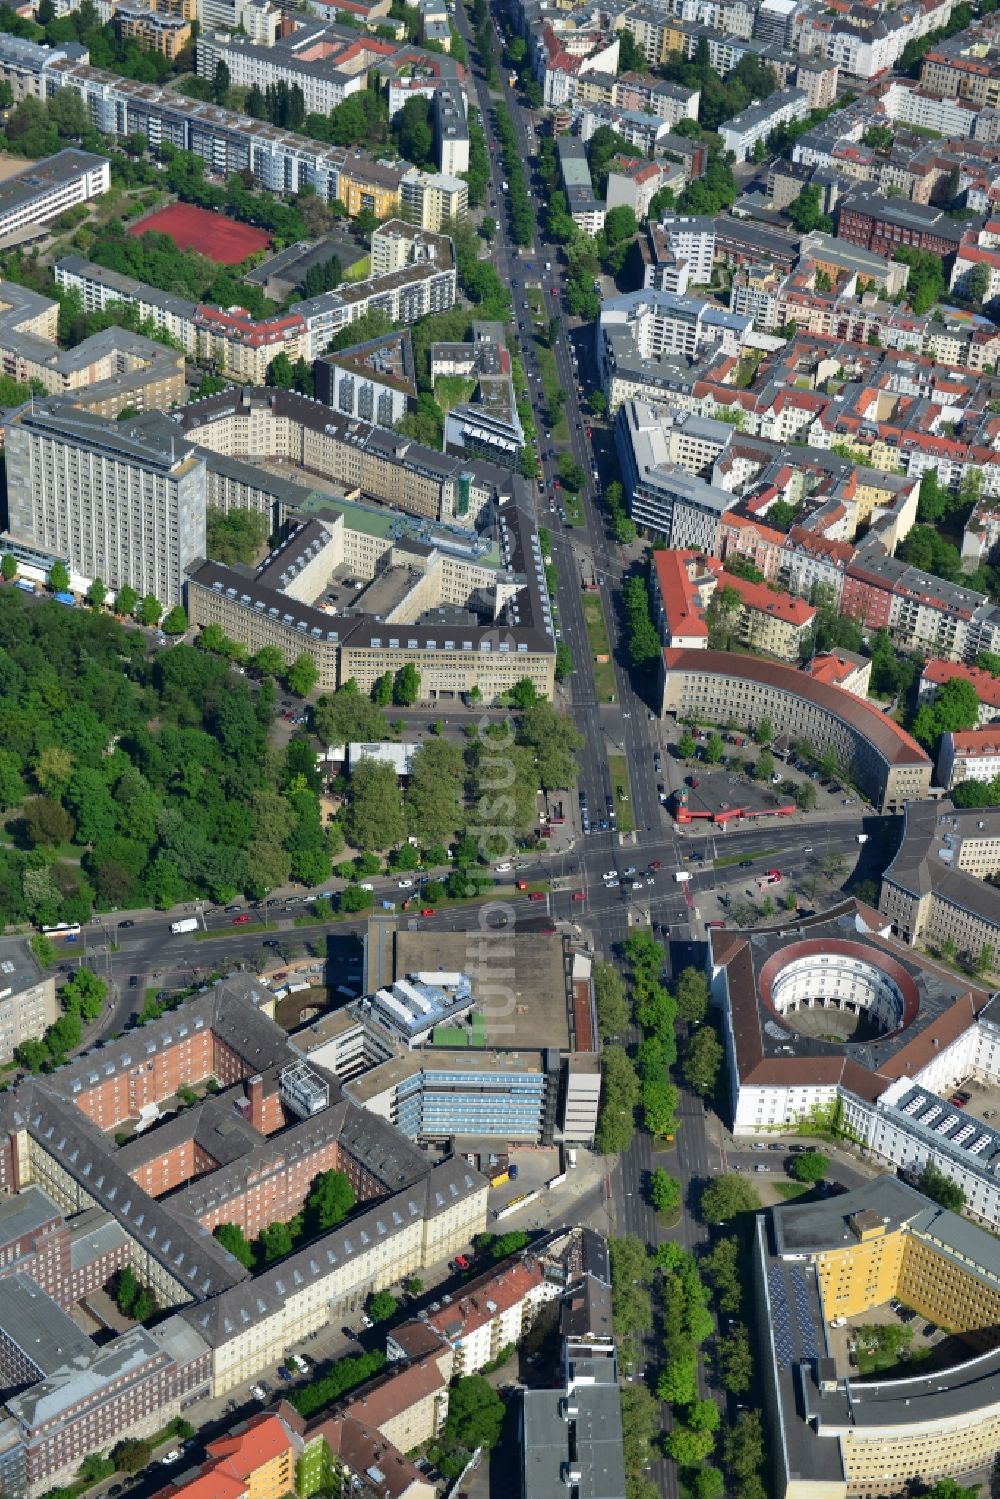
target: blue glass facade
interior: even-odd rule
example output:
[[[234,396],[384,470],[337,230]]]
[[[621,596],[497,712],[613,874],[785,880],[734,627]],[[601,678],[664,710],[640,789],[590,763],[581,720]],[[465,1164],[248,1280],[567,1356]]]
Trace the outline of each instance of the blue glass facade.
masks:
[[[405,1134],[414,1139],[424,1136],[479,1135],[513,1138],[538,1139],[542,1132],[547,1080],[544,1072],[461,1070],[438,1071],[433,1068],[426,1068],[398,1085],[394,1121]]]

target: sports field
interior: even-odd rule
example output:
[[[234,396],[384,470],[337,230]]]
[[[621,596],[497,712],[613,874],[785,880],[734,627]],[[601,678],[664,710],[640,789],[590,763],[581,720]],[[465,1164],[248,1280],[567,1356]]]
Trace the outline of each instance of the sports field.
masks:
[[[220,264],[231,265],[240,263],[253,253],[270,247],[271,238],[265,231],[239,223],[221,214],[188,204],[175,203],[129,226],[128,233],[136,237],[151,231],[168,235],[180,249],[192,249]]]

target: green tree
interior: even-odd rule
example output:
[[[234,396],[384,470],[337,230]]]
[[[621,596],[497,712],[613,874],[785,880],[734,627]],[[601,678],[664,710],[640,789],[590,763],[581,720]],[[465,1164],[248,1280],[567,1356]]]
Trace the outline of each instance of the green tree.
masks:
[[[393,682],[392,700],[394,705],[406,707],[412,706],[418,701],[420,693],[420,676],[413,663],[408,663],[396,672]]]
[[[674,989],[679,1017],[691,1024],[700,1024],[704,1019],[708,1009],[709,995],[708,977],[703,969],[689,966],[680,971]]]
[[[817,804],[817,792],[814,783],[810,780],[801,782],[796,790],[795,799],[797,808],[802,811],[814,811]]]
[[[131,617],[135,612],[138,602],[138,597],[135,590],[130,585],[123,585],[116,591],[115,606],[115,612],[122,617]]]
[[[731,1326],[727,1334],[719,1340],[718,1349],[720,1367],[723,1386],[730,1393],[737,1395],[745,1394],[751,1388],[753,1377],[753,1360],[748,1330],[741,1322]]]
[[[402,795],[395,772],[390,765],[364,759],[354,767],[349,784],[347,800],[340,819],[347,844],[356,849],[385,850],[403,841],[406,835]]]
[[[697,749],[697,745],[693,733],[689,730],[685,730],[678,740],[677,747],[677,751],[679,755],[683,760],[687,761],[691,759],[695,756]]]
[[[162,606],[154,595],[147,595],[142,600],[137,616],[140,623],[148,627],[156,625],[162,614]]]
[[[703,1191],[700,1205],[702,1215],[706,1222],[716,1224],[724,1222],[742,1213],[758,1211],[761,1202],[752,1184],[738,1173],[723,1173],[711,1180]]]
[[[713,732],[706,742],[704,749],[704,759],[707,764],[714,765],[720,762],[724,754],[724,744],[722,738],[717,732]]]
[[[820,1181],[824,1176],[830,1164],[830,1158],[818,1150],[810,1150],[797,1155],[792,1165],[792,1174],[799,1181],[805,1183],[814,1183]]]
[[[18,566],[16,558],[11,553],[4,553],[0,565],[0,572],[4,581],[9,582],[13,581],[18,575]]]
[[[314,1178],[306,1201],[305,1208],[308,1220],[316,1225],[319,1230],[326,1231],[336,1226],[346,1218],[356,1205],[356,1195],[346,1175],[338,1170],[332,1169],[321,1173]]]
[[[713,1028],[704,1024],[696,1030],[690,1038],[685,1049],[682,1064],[682,1074],[690,1089],[704,1097],[711,1097],[715,1091],[723,1058],[723,1048]]]
[[[608,1045],[603,1048],[601,1060],[602,1076],[601,1102],[595,1141],[597,1150],[604,1154],[620,1152],[628,1147],[634,1131],[634,1112],[639,1100],[639,1086],[633,1065],[624,1049],[618,1045]]]
[[[286,679],[289,690],[296,696],[304,698],[309,695],[319,680],[319,671],[312,657],[304,652],[299,654],[288,671]]]
[[[48,585],[52,592],[68,592],[70,585],[69,573],[65,564],[60,561],[55,561],[52,565],[49,572]]]
[[[253,1247],[245,1237],[242,1227],[233,1223],[224,1223],[216,1226],[212,1234],[247,1270],[254,1270],[255,1258]]]
[[[448,1415],[442,1435],[445,1442],[471,1453],[478,1447],[489,1450],[496,1446],[501,1433],[504,1416],[504,1407],[497,1393],[481,1374],[460,1376],[451,1387]]]
[[[650,1198],[655,1209],[659,1212],[670,1215],[678,1211],[681,1201],[681,1183],[661,1168],[654,1168],[650,1178]]]
[[[395,1297],[387,1290],[381,1290],[371,1295],[368,1299],[366,1306],[367,1314],[373,1322],[377,1323],[387,1320],[395,1314],[398,1309],[399,1304]]]
[[[107,594],[107,589],[101,578],[95,578],[92,582],[88,591],[87,600],[90,606],[96,610],[102,608],[106,600]]]
[[[295,1236],[293,1227],[295,1220],[289,1222],[275,1222],[264,1229],[259,1236],[258,1241],[263,1262],[267,1264],[285,1257],[294,1250]]]
[[[314,730],[321,742],[329,746],[341,745],[354,742],[375,742],[387,738],[387,725],[384,716],[369,698],[359,693],[356,681],[350,679],[332,694],[321,696],[316,702],[312,711]]]
[[[162,630],[169,636],[181,636],[188,630],[188,619],[183,606],[177,605],[168,612],[162,622]]]
[[[108,983],[86,967],[79,967],[62,988],[60,996],[65,1011],[79,1014],[84,1021],[89,1023],[98,1018],[102,1011],[108,990]]]
[[[697,1355],[694,1348],[680,1347],[670,1356],[657,1382],[656,1391],[659,1400],[676,1407],[688,1407],[697,1397]]]
[[[665,1439],[664,1446],[669,1455],[683,1468],[696,1468],[709,1456],[714,1447],[714,1436],[711,1432],[695,1430],[676,1424]]]
[[[146,1438],[125,1438],[112,1448],[111,1455],[115,1463],[117,1471],[127,1474],[136,1474],[148,1466],[152,1457],[152,1443]]]
[[[598,1024],[602,1040],[623,1035],[630,1022],[630,1007],[622,977],[612,963],[596,962],[593,971],[595,1002]]]
[[[694,1499],[722,1499],[725,1492],[725,1482],[723,1474],[717,1467],[709,1465],[700,1467],[696,1472],[691,1475],[691,1492]]]
[[[918,1190],[941,1206],[958,1214],[965,1205],[966,1197],[961,1187],[937,1167],[933,1161],[928,1160],[924,1165],[917,1182]]]

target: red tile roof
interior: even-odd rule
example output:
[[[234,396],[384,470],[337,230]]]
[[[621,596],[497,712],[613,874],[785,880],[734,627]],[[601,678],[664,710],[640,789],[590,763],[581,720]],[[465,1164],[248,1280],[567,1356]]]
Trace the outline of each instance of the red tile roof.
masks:
[[[985,705],[1000,710],[1000,678],[995,678],[988,672],[980,668],[933,658],[927,662],[921,676],[921,681],[940,686],[957,677],[969,682],[975,689],[980,700]]]
[[[810,701],[821,710],[834,714],[870,742],[889,765],[929,765],[928,756],[917,742],[881,710],[843,690],[819,681],[795,667],[757,657],[737,655],[720,651],[665,648],[663,653],[665,668],[755,681]]]
[[[1000,728],[993,726],[975,730],[952,732],[952,743],[956,757],[1000,756]]]
[[[738,593],[744,606],[757,612],[779,619],[796,628],[806,628],[815,616],[817,610],[805,601],[784,591],[775,592],[765,583],[758,583],[725,572],[719,579],[719,587],[731,587]]]
[[[685,550],[656,550],[653,555],[657,585],[664,607],[669,636],[708,639],[708,631],[704,619],[698,591],[688,574],[687,563],[698,554]]]

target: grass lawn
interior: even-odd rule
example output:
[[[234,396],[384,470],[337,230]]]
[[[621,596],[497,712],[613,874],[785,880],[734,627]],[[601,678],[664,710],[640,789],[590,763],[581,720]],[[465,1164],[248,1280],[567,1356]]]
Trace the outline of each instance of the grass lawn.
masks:
[[[363,280],[369,277],[371,273],[371,256],[367,255],[360,258],[344,271],[344,281],[349,283]]]
[[[613,665],[610,659],[610,645],[600,595],[586,591],[582,596],[583,610],[587,629],[588,639],[594,663],[595,682],[598,702],[614,702],[616,695],[616,684]],[[597,660],[597,656],[607,656],[607,660],[601,663]]]
[[[582,502],[579,495],[561,491],[562,496],[568,519],[571,525],[577,527],[583,527],[585,523]]]
[[[608,755],[608,764],[612,785],[612,794],[617,815],[618,831],[622,833],[631,833],[634,829],[634,824],[626,757],[622,755]]]
[[[745,856],[739,853],[717,857],[713,862],[715,868],[723,868],[738,865]],[[753,857],[755,861],[774,857],[779,852],[775,849],[766,849],[762,851],[755,851]]]
[[[554,351],[541,341],[536,339],[537,352],[546,407],[549,414],[554,409],[562,392],[562,387],[556,364]],[[570,436],[566,415],[562,412],[551,429],[553,441],[566,442]]]
[[[805,1194],[812,1189],[807,1184],[793,1181],[781,1181],[773,1183],[774,1189],[780,1197],[786,1200],[792,1200]]]

